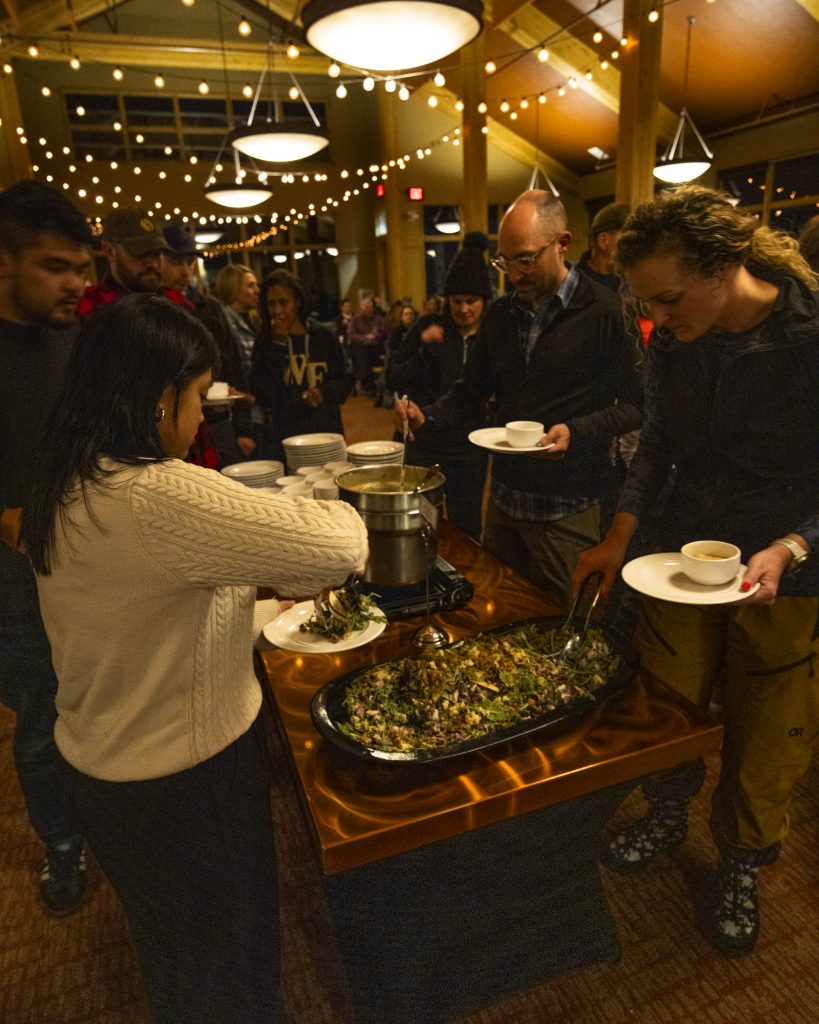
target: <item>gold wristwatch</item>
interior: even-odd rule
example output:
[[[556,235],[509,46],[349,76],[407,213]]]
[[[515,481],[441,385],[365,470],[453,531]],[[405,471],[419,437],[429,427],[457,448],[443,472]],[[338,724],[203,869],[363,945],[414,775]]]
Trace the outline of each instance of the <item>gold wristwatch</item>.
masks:
[[[785,571],[789,572],[794,570],[804,563],[808,559],[809,555],[799,543],[789,538],[776,538],[770,543],[781,545],[787,548],[790,551],[792,558]]]

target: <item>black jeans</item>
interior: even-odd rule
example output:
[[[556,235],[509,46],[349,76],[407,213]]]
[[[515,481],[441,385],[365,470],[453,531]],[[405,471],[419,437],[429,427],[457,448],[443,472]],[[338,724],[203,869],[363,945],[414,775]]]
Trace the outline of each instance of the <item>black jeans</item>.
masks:
[[[268,767],[262,724],[259,719],[250,730],[217,755],[191,769],[163,778],[133,782],[108,782],[89,777],[62,761],[63,776],[91,849],[124,906],[142,965],[156,1024],[274,1024],[276,1017],[280,966],[277,884]]]

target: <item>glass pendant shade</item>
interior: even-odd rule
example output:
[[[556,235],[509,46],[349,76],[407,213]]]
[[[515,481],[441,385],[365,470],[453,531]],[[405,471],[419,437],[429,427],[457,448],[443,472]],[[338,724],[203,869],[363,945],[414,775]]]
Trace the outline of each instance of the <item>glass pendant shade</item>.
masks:
[[[204,192],[206,198],[222,206],[233,209],[244,209],[258,205],[272,197],[273,193],[271,189],[259,185],[225,184],[207,187]]]
[[[483,4],[477,0],[309,0],[301,14],[307,40],[313,48],[347,66],[382,71],[396,71],[418,67],[437,61],[459,49],[475,38],[482,29]]]
[[[208,231],[196,232],[195,241],[197,245],[206,245],[214,243],[222,237],[223,231]]]
[[[274,163],[288,163],[302,160],[315,154],[328,145],[329,140],[323,130],[308,124],[294,126],[285,122],[271,122],[233,130],[229,136],[231,145],[240,152],[256,160]]]
[[[442,220],[435,223],[435,227],[437,231],[446,234],[454,234],[460,231],[460,223],[456,220],[450,220]]]
[[[709,169],[711,165],[710,161],[682,159],[683,160],[671,160],[659,162],[653,171],[654,176],[667,183],[678,184],[694,180],[699,177]]]

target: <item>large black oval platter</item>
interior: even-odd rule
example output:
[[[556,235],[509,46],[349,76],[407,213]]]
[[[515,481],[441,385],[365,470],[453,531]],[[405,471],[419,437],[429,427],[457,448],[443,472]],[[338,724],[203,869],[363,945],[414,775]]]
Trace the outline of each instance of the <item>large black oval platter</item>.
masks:
[[[391,762],[403,765],[430,765],[468,754],[485,751],[495,746],[536,732],[562,729],[611,696],[622,691],[633,679],[639,666],[639,659],[635,648],[622,634],[596,622],[595,627],[601,631],[621,662],[612,677],[591,695],[569,702],[557,709],[523,720],[519,723],[473,739],[437,748],[392,752],[366,746],[346,735],[338,726],[347,721],[347,714],[343,704],[348,687],[361,675],[376,666],[371,666],[348,673],[324,685],[314,696],[311,706],[312,720],[319,733],[335,747],[360,761],[381,765]],[[486,635],[504,635],[524,626],[533,625],[545,632],[560,628],[565,620],[557,617],[542,617],[515,623],[486,631]]]

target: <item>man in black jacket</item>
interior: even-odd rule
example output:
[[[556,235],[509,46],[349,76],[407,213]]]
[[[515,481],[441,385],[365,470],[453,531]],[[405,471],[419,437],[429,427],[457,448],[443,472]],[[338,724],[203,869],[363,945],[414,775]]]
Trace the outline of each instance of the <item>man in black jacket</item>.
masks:
[[[616,484],[609,452],[613,437],[640,426],[642,397],[639,346],[624,334],[622,312],[618,298],[564,263],[564,255],[571,241],[563,204],[548,192],[533,190],[520,195],[505,214],[499,230],[499,252],[491,262],[506,274],[515,291],[494,303],[483,319],[474,356],[463,377],[445,395],[423,410],[410,401],[408,413],[412,432],[422,432],[427,418],[439,426],[457,426],[468,422],[491,397],[495,398],[499,425],[515,420],[532,420],[544,423],[543,455],[495,454],[483,543],[502,560],[535,582],[564,606],[570,601],[572,571],[579,553],[597,543],[600,533],[600,501]]]
[[[0,608],[0,700],[16,713],[13,747],[16,768],[31,823],[47,850],[39,886],[47,912],[62,917],[79,909],[85,889],[84,844],[74,824],[58,778],[59,755],[54,740],[56,680],[49,645],[40,614],[35,578],[30,563],[16,543],[19,514],[28,502],[36,453],[47,440],[45,424],[59,392],[77,332],[75,316],[90,266],[91,231],[81,213],[61,193],[37,182],[25,180],[0,193],[0,376],[6,389],[0,407]]]

